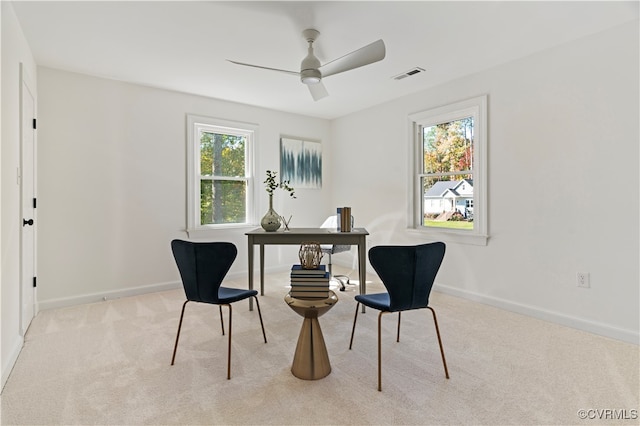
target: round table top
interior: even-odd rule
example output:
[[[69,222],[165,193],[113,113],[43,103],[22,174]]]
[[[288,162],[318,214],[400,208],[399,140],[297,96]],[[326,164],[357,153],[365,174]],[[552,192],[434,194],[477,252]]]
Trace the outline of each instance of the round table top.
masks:
[[[331,308],[334,304],[338,302],[338,296],[331,290],[329,290],[329,297],[322,299],[316,299],[294,298],[288,292],[284,299],[289,306],[300,315],[304,316],[311,311],[316,311],[318,316],[320,316]]]

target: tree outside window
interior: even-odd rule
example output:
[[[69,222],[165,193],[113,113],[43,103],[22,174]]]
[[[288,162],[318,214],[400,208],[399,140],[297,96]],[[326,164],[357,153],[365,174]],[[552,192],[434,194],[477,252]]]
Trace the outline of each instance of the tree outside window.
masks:
[[[214,133],[203,130],[200,137],[200,172],[201,176],[200,203],[200,225],[214,224],[246,223],[246,191],[245,168],[246,137],[221,133]]]

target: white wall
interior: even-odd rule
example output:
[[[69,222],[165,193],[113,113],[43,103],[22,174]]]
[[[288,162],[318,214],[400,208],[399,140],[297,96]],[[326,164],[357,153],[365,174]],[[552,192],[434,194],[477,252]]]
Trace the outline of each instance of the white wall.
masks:
[[[20,205],[20,188],[17,181],[17,173],[20,161],[20,63],[23,63],[26,71],[33,81],[36,75],[36,66],[29,47],[24,37],[11,3],[0,1],[1,15],[1,88],[2,100],[0,165],[1,193],[2,199],[0,215],[0,298],[1,302],[0,363],[2,370],[0,388],[3,386],[22,346],[23,339],[20,333],[20,266],[19,262],[21,218]]]
[[[39,222],[38,281],[40,305],[43,309],[178,286],[179,277],[168,243],[174,238],[186,238],[186,114],[194,114],[259,124],[257,149],[260,204],[257,211],[261,217],[268,209],[268,199],[262,183],[267,169],[279,170],[279,135],[303,137],[329,144],[330,122],[201,97],[44,68],[38,68],[39,116],[38,212]],[[334,209],[328,205],[331,176],[324,172],[324,188],[320,190],[296,190],[296,200],[277,190],[273,207],[284,216],[293,215],[292,226],[313,226],[319,224]],[[239,255],[229,274],[246,278],[247,262],[245,232],[254,228],[241,228],[219,232],[211,239],[231,241],[239,247]],[[287,248],[267,247],[267,265],[280,265],[281,253],[288,253]],[[296,256],[283,256],[283,263],[290,263]],[[330,152],[325,148],[324,159],[329,162]]]
[[[405,231],[407,225],[409,144],[408,114],[488,93],[489,105],[488,185],[490,241],[485,247],[448,243],[446,259],[438,277],[440,290],[576,327],[637,343],[639,324],[639,205],[638,201],[639,139],[639,61],[638,20],[625,25],[441,86],[335,120],[332,125],[333,159],[330,169],[336,180],[350,183],[333,187],[333,204],[350,205],[359,225],[368,227],[371,243],[419,243],[423,240]],[[591,289],[576,287],[576,271],[591,273]],[[618,207],[603,211],[602,200],[613,200]]]
[[[2,59],[2,19],[3,15],[2,11],[3,9],[0,4],[0,200],[2,193],[2,149],[1,150],[3,137],[1,131],[2,127],[2,105],[3,101],[2,94],[2,65],[1,67]],[[3,309],[2,308],[2,284],[1,263],[0,265],[0,389],[3,389],[5,383],[8,377],[5,377],[5,365],[3,361],[4,358],[2,349],[4,345],[3,339],[2,326],[1,327]],[[2,212],[0,207],[0,225],[2,218]],[[1,226],[0,228],[0,242],[2,237]],[[7,371],[10,367],[7,364]]]

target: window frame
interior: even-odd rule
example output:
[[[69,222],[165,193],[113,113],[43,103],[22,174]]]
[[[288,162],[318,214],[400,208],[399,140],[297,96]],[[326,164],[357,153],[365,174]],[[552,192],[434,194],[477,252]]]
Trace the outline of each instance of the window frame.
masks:
[[[414,113],[409,115],[410,162],[411,166],[409,179],[410,195],[408,218],[408,231],[413,232],[431,239],[474,245],[486,245],[489,238],[487,225],[488,221],[487,172],[487,95],[480,96]],[[421,179],[424,174],[423,164],[424,160],[422,128],[466,118],[472,116],[474,121],[473,161],[472,165],[473,191],[474,225],[472,230],[437,228],[424,226],[422,214],[424,202]]]
[[[255,175],[256,165],[255,148],[258,137],[258,126],[254,124],[196,115],[187,114],[187,233],[189,237],[206,236],[214,231],[233,228],[254,227],[257,222],[256,216],[257,196],[255,189]],[[245,222],[241,223],[219,224],[200,224],[200,192],[202,177],[200,173],[200,135],[203,131],[215,133],[222,133],[245,136],[246,140],[245,153],[245,176],[241,179],[232,178],[231,180],[244,180],[246,184],[246,213]],[[220,176],[211,180],[230,180],[230,177]]]

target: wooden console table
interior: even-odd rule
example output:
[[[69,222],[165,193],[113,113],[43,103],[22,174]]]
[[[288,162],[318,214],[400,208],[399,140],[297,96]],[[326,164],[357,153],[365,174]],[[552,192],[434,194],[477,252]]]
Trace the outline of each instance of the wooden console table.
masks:
[[[248,240],[248,280],[249,290],[254,288],[253,274],[254,270],[254,246],[259,244],[260,250],[260,294],[264,296],[264,245],[298,245],[303,242],[312,241],[322,244],[351,245],[357,246],[358,253],[359,287],[360,294],[366,294],[366,237],[370,233],[364,228],[353,228],[351,232],[340,232],[330,228],[292,228],[288,231],[280,230],[272,232],[264,231],[261,227],[246,233]],[[250,299],[250,309],[253,309],[253,299]]]

